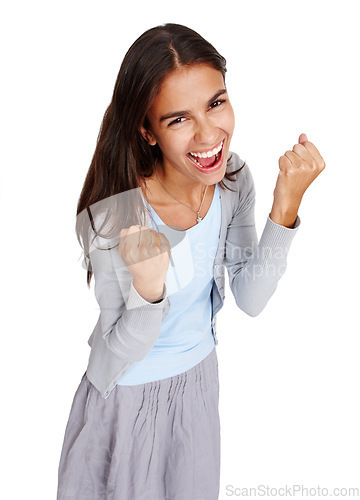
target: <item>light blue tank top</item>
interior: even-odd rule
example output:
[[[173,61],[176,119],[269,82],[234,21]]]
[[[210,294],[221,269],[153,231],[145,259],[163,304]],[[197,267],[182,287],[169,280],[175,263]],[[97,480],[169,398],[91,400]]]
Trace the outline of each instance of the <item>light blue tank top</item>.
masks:
[[[154,346],[141,361],[135,362],[119,380],[117,385],[136,385],[166,378],[177,375],[193,367],[204,359],[211,352],[215,345],[211,327],[212,306],[210,297],[214,276],[213,272],[214,260],[220,239],[221,215],[220,188],[216,183],[213,199],[210,208],[202,221],[185,231],[178,231],[165,225],[149,204],[145,201],[156,230],[164,233],[170,241],[172,261],[174,265],[170,265],[165,280],[168,296],[171,296],[171,308],[169,313],[162,323],[159,336]]]

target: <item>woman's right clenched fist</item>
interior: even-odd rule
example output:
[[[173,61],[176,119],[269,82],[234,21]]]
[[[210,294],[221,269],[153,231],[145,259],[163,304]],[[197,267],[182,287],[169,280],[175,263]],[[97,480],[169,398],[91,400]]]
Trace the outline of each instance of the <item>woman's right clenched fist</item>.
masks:
[[[139,294],[146,300],[150,302],[157,300],[162,294],[169,263],[171,248],[168,240],[164,234],[152,230],[145,226],[134,225],[120,231],[120,241],[118,247],[118,252],[133,277],[133,285]]]

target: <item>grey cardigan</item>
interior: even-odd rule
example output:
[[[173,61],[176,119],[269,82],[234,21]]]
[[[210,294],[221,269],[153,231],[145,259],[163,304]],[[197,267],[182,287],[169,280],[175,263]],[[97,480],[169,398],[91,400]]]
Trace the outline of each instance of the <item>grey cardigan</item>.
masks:
[[[211,293],[212,309],[212,327],[215,344],[217,344],[216,315],[224,304],[225,266],[228,272],[229,285],[238,307],[250,316],[256,316],[261,312],[276,289],[278,281],[285,272],[288,252],[293,238],[300,224],[299,216],[295,222],[294,227],[290,229],[275,223],[268,217],[259,243],[256,234],[254,215],[255,193],[254,184],[248,165],[244,166],[236,176],[234,182],[224,180],[233,191],[220,189],[221,201],[221,222],[220,239],[214,263],[214,280]],[[163,319],[169,314],[171,307],[171,298],[167,294],[165,285],[163,299],[157,303],[149,303],[138,294],[132,283],[132,276],[115,250],[91,252],[91,260],[95,282],[95,297],[101,309],[98,320],[88,342],[91,349],[86,375],[99,392],[106,399],[121,377],[133,363],[144,358],[154,345],[159,335]],[[244,162],[234,153],[231,152],[226,171],[231,172],[242,166]],[[155,229],[149,216],[148,227]]]

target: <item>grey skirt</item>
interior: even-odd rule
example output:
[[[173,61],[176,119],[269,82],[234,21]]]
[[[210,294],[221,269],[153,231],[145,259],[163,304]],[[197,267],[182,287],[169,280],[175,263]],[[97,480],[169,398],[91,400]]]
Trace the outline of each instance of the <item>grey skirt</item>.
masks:
[[[74,397],[67,426],[59,465],[58,500],[218,500],[220,473],[220,427],[218,406],[219,398],[218,363],[215,349],[200,363],[184,373],[157,381],[133,386],[116,386],[106,400],[84,375]]]

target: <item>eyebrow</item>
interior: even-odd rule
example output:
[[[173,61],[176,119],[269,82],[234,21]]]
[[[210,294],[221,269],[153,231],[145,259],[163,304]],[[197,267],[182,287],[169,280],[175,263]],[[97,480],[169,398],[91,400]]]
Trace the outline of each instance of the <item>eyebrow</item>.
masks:
[[[172,118],[180,117],[181,116],[190,114],[190,111],[186,110],[182,110],[184,111],[177,111],[169,113],[164,115],[160,118],[160,122]],[[227,93],[227,89],[221,89],[210,99],[209,100],[207,104],[208,106],[215,100],[220,96],[225,93]]]

